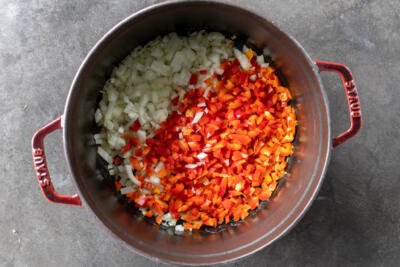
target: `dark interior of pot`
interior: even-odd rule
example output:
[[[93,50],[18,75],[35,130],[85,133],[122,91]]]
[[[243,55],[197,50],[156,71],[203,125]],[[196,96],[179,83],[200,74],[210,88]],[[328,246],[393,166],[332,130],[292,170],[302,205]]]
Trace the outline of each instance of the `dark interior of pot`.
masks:
[[[104,37],[91,53],[80,69],[72,86],[65,110],[65,128],[64,132],[65,148],[70,168],[86,208],[91,209],[101,222],[115,234],[140,253],[168,261],[187,264],[213,263],[230,260],[247,255],[269,244],[287,232],[306,210],[319,188],[328,160],[330,148],[330,134],[329,117],[325,95],[313,64],[299,45],[266,20],[240,8],[218,3],[197,2],[162,5],[149,9],[125,20]],[[259,47],[267,46],[273,54],[276,65],[284,75],[295,98],[298,122],[295,154],[292,159],[290,172],[283,187],[268,206],[236,227],[214,234],[210,234],[196,231],[182,235],[175,235],[128,213],[124,207],[118,202],[111,189],[105,187],[100,180],[102,175],[96,163],[96,147],[92,145],[93,135],[98,130],[94,121],[94,113],[101,95],[100,91],[111,73],[112,69],[138,45],[170,32],[184,32],[202,29],[226,32],[248,36]]]

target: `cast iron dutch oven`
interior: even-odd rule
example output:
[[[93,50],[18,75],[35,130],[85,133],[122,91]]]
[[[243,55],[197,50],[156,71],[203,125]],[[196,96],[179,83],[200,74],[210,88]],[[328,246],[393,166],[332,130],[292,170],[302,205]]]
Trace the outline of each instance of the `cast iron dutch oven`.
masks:
[[[39,184],[44,195],[50,202],[83,206],[89,210],[119,239],[123,240],[128,247],[143,255],[164,261],[181,264],[206,264],[230,261],[250,254],[270,244],[287,233],[304,214],[316,196],[323,180],[332,148],[342,143],[357,133],[361,126],[361,111],[356,87],[350,70],[342,64],[312,60],[300,44],[264,18],[252,12],[230,4],[208,1],[191,1],[189,2],[171,2],[152,6],[130,16],[111,29],[95,46],[86,57],[73,80],[62,116],[37,131],[32,140],[34,164]],[[291,168],[284,185],[269,205],[234,228],[214,234],[207,234],[197,231],[180,236],[174,235],[129,214],[116,199],[111,190],[102,186],[98,178],[101,174],[92,135],[98,131],[94,119],[94,113],[101,95],[100,91],[110,75],[113,68],[137,46],[165,33],[190,31],[202,29],[225,32],[247,36],[259,47],[268,46],[275,58],[276,67],[283,73],[295,98],[295,104],[298,121],[297,136],[294,155],[291,159]],[[46,135],[58,129],[62,129],[65,155],[79,193],[72,196],[59,195],[54,190],[46,164],[43,141]],[[327,96],[321,82],[319,71],[334,71],[341,77],[346,94],[350,115],[350,128],[339,136],[332,138]]]

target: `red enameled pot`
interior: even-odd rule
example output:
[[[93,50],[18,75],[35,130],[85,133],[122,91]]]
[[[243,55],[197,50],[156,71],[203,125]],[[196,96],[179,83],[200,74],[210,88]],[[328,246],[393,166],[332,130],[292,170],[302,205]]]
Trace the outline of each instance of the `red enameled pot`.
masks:
[[[40,187],[45,197],[52,202],[82,206],[89,210],[119,239],[123,240],[127,246],[140,254],[163,261],[188,265],[210,264],[230,261],[250,254],[270,244],[288,232],[304,214],[316,196],[323,180],[332,148],[344,142],[357,133],[361,126],[361,110],[357,91],[351,71],[344,64],[312,60],[300,44],[263,17],[237,6],[211,1],[190,1],[186,2],[172,2],[154,5],[129,16],[109,31],[95,46],[86,57],[73,80],[65,107],[64,115],[37,131],[32,140],[32,150],[35,169]],[[98,130],[94,121],[94,113],[101,96],[100,91],[111,73],[112,69],[138,45],[169,32],[179,32],[202,29],[226,32],[247,36],[259,47],[267,46],[273,55],[277,67],[284,75],[294,96],[298,123],[294,155],[291,159],[289,173],[284,184],[272,202],[255,216],[251,216],[235,228],[215,234],[206,234],[196,231],[179,236],[172,234],[131,215],[118,203],[112,191],[102,186],[98,178],[101,174],[95,146],[93,146],[93,136]],[[65,154],[78,194],[70,196],[60,195],[56,193],[52,184],[46,163],[43,141],[46,135],[62,128]],[[328,100],[319,75],[320,71],[336,72],[342,79],[350,114],[350,128],[339,136],[332,138],[328,104]]]

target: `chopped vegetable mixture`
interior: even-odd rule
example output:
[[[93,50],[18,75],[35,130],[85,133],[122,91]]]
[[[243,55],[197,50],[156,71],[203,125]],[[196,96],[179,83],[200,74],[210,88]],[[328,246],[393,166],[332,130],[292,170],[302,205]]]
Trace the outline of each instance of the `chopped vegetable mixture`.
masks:
[[[194,53],[206,54],[210,52],[219,57],[207,66],[203,61],[194,63],[188,68],[181,66],[178,71],[184,71],[187,79],[185,85],[175,85],[176,91],[167,95],[168,103],[161,101],[161,108],[156,111],[155,102],[148,100],[136,107],[135,100],[115,89],[106,91],[95,119],[103,128],[100,134],[95,135],[96,143],[100,144],[98,152],[101,157],[109,163],[110,173],[115,176],[115,188],[128,199],[129,203],[139,208],[146,217],[154,217],[156,223],[175,226],[177,231],[197,229],[203,226],[217,227],[217,225],[245,219],[261,202],[269,199],[279,180],[285,173],[288,156],[292,155],[296,121],[294,109],[289,103],[292,98],[290,91],[281,84],[273,68],[264,62],[263,55],[257,55],[253,50],[246,47],[241,51],[233,47],[232,41],[217,33],[209,33],[199,32],[187,37],[172,36],[164,45],[168,46],[168,41],[182,42],[183,50],[189,49]],[[115,127],[115,121],[105,120],[105,116],[115,113],[115,108],[120,115],[122,108],[116,104],[119,97],[126,103],[124,110],[130,108],[133,113],[125,112],[129,116],[124,126]],[[184,59],[176,59],[176,55],[182,52],[182,48],[173,55],[161,62],[154,59],[151,65],[165,66],[163,77],[174,77],[174,61],[184,63]],[[151,52],[161,50],[161,54],[165,53],[162,43],[150,45]],[[153,104],[153,111],[143,116],[144,107]],[[203,44],[205,51],[197,47],[194,40]],[[150,120],[150,114],[158,116],[156,120]],[[176,225],[177,220],[183,220],[183,225]],[[116,99],[111,102],[110,96]]]

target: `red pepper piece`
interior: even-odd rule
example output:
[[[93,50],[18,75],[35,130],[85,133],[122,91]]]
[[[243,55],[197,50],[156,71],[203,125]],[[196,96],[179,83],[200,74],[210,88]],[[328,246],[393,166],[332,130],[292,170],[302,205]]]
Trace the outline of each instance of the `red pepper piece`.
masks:
[[[135,120],[132,124],[129,129],[134,132],[140,129],[141,125],[139,121],[140,120]]]
[[[177,96],[171,100],[172,105],[176,106],[178,104],[179,100],[179,96]]]
[[[113,161],[113,164],[117,166],[121,165],[122,161],[120,157],[118,156],[116,156]]]
[[[178,185],[177,183],[171,191],[173,194],[177,194],[181,193],[184,189],[184,185],[182,183],[178,183]]]
[[[197,84],[198,80],[198,75],[193,73],[194,74],[191,74],[189,82],[189,84],[193,85]]]

